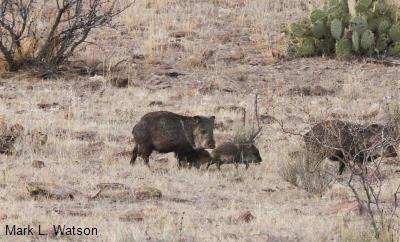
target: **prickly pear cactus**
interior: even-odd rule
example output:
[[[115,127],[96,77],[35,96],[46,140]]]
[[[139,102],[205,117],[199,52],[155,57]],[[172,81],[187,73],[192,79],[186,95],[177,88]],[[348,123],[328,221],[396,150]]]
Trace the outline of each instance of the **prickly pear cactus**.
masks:
[[[331,39],[326,39],[318,40],[318,38],[315,42],[315,48],[316,54],[321,55],[328,55],[332,54],[332,53],[335,49],[335,41]]]
[[[358,32],[354,31],[352,34],[352,45],[354,52],[359,53],[360,49],[360,34]]]
[[[374,7],[375,11],[379,14],[383,15],[388,12],[389,7],[385,0],[379,0],[375,2]]]
[[[298,45],[297,54],[300,57],[306,57],[313,56],[315,53],[315,47],[314,40],[311,38],[305,38],[305,39],[301,41]]]
[[[358,0],[356,3],[356,8],[355,6],[357,13],[365,13],[369,10],[371,5],[372,5],[372,0]]]
[[[362,34],[360,42],[360,46],[363,50],[367,51],[371,49],[375,43],[375,36],[371,30],[367,30]]]
[[[342,21],[338,19],[334,19],[331,23],[330,29],[331,31],[331,35],[337,40],[341,39],[341,38],[343,34],[343,26]]]
[[[394,56],[400,56],[400,42],[397,42],[393,44],[388,50],[388,54]]]
[[[390,40],[389,36],[386,34],[382,34],[384,35],[380,35],[377,40],[376,44],[376,48],[380,54],[385,52],[388,48],[388,43],[389,45]]]
[[[389,35],[392,41],[395,42],[400,42],[400,22],[396,24],[391,27],[389,31]]]
[[[310,19],[313,24],[314,24],[318,21],[326,22],[328,15],[324,10],[317,9],[313,11],[312,12],[310,16]]]
[[[305,37],[309,31],[308,26],[304,23],[291,23],[289,26],[289,32],[292,36],[297,37]]]
[[[378,27],[377,31],[379,35],[385,34],[388,33],[389,30],[391,26],[390,25],[389,21],[385,20],[387,19],[382,19],[379,24]]]
[[[350,22],[350,26],[353,31],[356,31],[361,34],[366,30],[368,29],[368,23],[366,18],[362,16],[355,16],[357,17],[353,17]]]
[[[327,28],[323,21],[319,20],[318,21],[314,23],[313,28],[313,34],[315,38],[320,39],[324,37],[325,36],[327,36],[327,32],[328,32]]]
[[[341,39],[336,42],[335,48],[335,52],[338,59],[344,59],[342,60],[351,59],[352,57],[352,43],[350,40],[346,39]]]
[[[328,16],[328,21],[332,21],[335,19],[348,19],[349,17],[349,12],[348,7],[347,0],[331,0],[327,6]]]
[[[340,59],[349,59],[356,55],[365,56],[374,56],[387,54],[400,56],[400,7],[390,4],[388,0],[326,0],[322,9],[317,9],[312,11],[308,19],[293,23],[287,26],[284,32],[287,36],[285,52],[290,57],[304,57],[316,55],[330,55],[335,56]]]

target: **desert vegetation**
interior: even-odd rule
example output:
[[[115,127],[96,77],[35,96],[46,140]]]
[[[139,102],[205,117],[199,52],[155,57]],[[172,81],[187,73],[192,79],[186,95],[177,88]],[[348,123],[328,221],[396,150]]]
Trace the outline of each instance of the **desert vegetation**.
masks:
[[[388,62],[371,58],[386,56],[387,52],[351,51],[358,58],[336,58],[333,54],[303,58],[285,58],[280,49],[295,35],[282,33],[282,28],[309,18],[316,10],[351,1],[310,1],[216,0],[212,1],[154,0],[29,1],[21,0],[0,2],[0,64],[0,240],[83,241],[399,241],[399,190],[400,70],[394,57]],[[5,225],[30,226],[36,229],[33,235],[18,237],[5,235]],[[54,234],[54,226],[78,227],[92,235]],[[354,1],[358,15],[364,2],[368,11],[381,1]],[[160,122],[159,111],[168,111],[173,123]],[[400,4],[388,0],[392,10]],[[395,40],[390,39],[387,46],[394,47]],[[45,236],[37,232],[39,224]],[[343,29],[340,38],[348,37]],[[176,141],[177,146],[166,147]]]

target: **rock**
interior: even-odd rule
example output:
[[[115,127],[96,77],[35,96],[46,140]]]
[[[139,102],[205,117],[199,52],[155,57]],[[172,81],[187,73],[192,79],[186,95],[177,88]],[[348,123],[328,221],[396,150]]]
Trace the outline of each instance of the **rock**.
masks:
[[[40,169],[44,167],[45,167],[45,163],[43,161],[39,160],[33,160],[32,163],[32,167]]]
[[[312,86],[300,87],[294,87],[289,89],[287,93],[289,95],[293,96],[297,95],[302,96],[323,96],[332,95],[336,92],[334,90],[330,90],[318,85],[316,86],[310,87]]]
[[[36,145],[40,145],[41,146],[46,144],[48,139],[48,135],[45,133],[41,131],[34,129],[36,130],[32,130],[29,134],[31,138],[32,143]]]
[[[268,193],[270,193],[276,192],[276,189],[272,188],[266,188],[264,189],[261,190]]]
[[[0,154],[5,154],[9,155],[15,152],[14,144],[16,140],[22,136],[24,130],[23,126],[19,124],[15,124],[8,128],[8,124],[6,122],[5,118],[2,116],[0,116]]]
[[[15,151],[14,147],[13,143],[14,144],[15,139],[13,136],[7,135],[0,135],[0,154],[5,154],[9,155],[13,153]]]
[[[13,136],[15,137],[19,137],[23,135],[25,129],[24,128],[21,124],[15,123],[17,124],[15,124],[10,127],[10,131]]]
[[[120,183],[101,183],[96,185],[96,187],[99,189],[109,189],[113,190],[114,189],[118,189],[129,190],[130,188],[124,184]]]
[[[104,89],[105,78],[101,76],[96,76],[89,78],[89,81],[85,82],[79,82],[74,85],[74,88],[77,93],[77,95],[81,97],[85,96],[85,94],[93,94],[97,92],[101,93]]]
[[[140,211],[130,211],[124,214],[119,216],[119,218],[121,221],[128,222],[140,222],[144,220],[144,214]]]
[[[102,200],[109,200],[113,202],[133,201],[135,199],[133,191],[127,186],[123,184],[119,183],[101,183],[96,186],[99,190],[96,194],[91,197],[91,199]]]
[[[166,76],[174,78],[176,78],[183,75],[187,75],[187,73],[181,70],[176,69],[167,67],[169,68],[159,70],[155,73],[156,75],[163,76],[163,75]]]
[[[242,213],[238,218],[237,220],[239,221],[243,221],[247,223],[248,223],[255,219],[256,217],[249,211]]]
[[[49,211],[54,212],[60,215],[75,216],[82,217],[86,217],[92,215],[92,212],[88,211],[85,209],[77,209],[59,208],[55,208]]]
[[[207,67],[208,63],[212,58],[214,56],[215,50],[211,49],[206,49],[197,55],[190,56],[188,59],[189,59],[190,66],[191,65],[195,67]]]
[[[92,156],[100,154],[106,147],[106,144],[104,142],[100,141],[98,142],[94,142],[89,144],[85,147],[83,147],[81,151],[83,156]]]
[[[73,189],[62,187],[58,185],[52,183],[36,182],[31,182],[27,184],[27,189],[30,195],[35,198],[40,198],[38,197],[49,199],[65,200],[65,199],[69,200],[73,200],[76,198],[85,196],[83,194]]]
[[[120,88],[124,88],[128,87],[129,82],[128,78],[125,78],[115,77],[110,80],[110,84],[114,87]]]
[[[38,108],[41,109],[46,110],[44,111],[56,110],[60,110],[64,109],[59,103],[55,102],[51,103],[41,103],[37,104]]]
[[[266,114],[261,114],[260,117],[261,122],[263,122],[265,124],[271,124],[275,122],[276,122],[276,118],[270,115]]]
[[[162,196],[162,194],[160,190],[156,188],[150,187],[143,187],[135,189],[135,198],[139,200],[157,199],[160,199]]]
[[[158,199],[162,197],[161,191],[155,188],[149,187],[143,187],[132,190],[131,188],[123,184],[119,183],[101,183],[96,186],[99,191],[95,195],[91,196],[91,199],[95,200],[104,199],[110,200],[113,202],[131,202],[137,200],[141,200]]]
[[[163,102],[161,101],[151,101],[148,106],[150,107],[157,106],[161,107],[165,106]]]
[[[232,233],[224,233],[223,236],[224,239],[230,240],[237,241],[239,240],[237,235]]]
[[[169,37],[174,38],[182,38],[190,36],[196,36],[198,35],[194,32],[192,31],[178,30],[180,31],[175,31],[168,34]]]
[[[130,149],[131,150],[126,150],[119,152],[115,153],[114,156],[117,157],[131,157],[132,155],[132,150]]]
[[[92,142],[96,140],[97,134],[97,132],[93,131],[77,131],[79,132],[74,132],[72,135],[73,138],[84,141],[88,141]]]

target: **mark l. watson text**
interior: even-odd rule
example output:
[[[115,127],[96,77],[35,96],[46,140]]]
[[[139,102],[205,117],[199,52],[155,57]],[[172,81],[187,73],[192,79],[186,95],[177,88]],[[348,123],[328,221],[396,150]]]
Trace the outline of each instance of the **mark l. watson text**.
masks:
[[[5,225],[5,230],[3,234],[7,236],[22,236],[37,235],[41,235],[45,236],[52,232],[56,236],[95,236],[99,235],[97,228],[93,227],[79,227],[75,226],[57,225],[52,225],[52,230],[46,230],[40,225],[34,227],[30,225],[21,227],[16,225]]]

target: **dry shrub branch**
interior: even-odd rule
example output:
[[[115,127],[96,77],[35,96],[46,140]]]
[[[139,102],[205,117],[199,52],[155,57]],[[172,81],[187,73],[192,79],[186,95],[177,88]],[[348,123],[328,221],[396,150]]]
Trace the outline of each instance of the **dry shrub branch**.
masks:
[[[101,27],[112,26],[112,22],[113,18],[121,13],[133,3],[129,3],[123,6],[118,5],[116,0],[55,0],[47,1],[25,0],[3,0],[0,4],[0,50],[3,60],[7,63],[9,71],[16,71],[25,67],[37,67],[53,71],[66,62],[70,58],[80,45],[82,45],[93,30]]]

